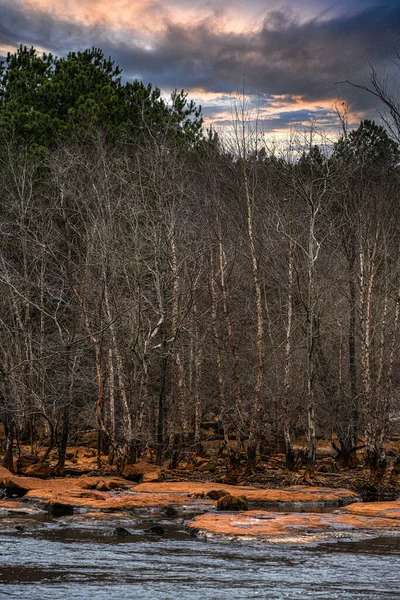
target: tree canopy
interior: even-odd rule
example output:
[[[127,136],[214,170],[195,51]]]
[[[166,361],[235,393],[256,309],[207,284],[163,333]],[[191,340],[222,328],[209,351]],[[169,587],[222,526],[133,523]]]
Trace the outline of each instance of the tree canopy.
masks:
[[[202,124],[201,107],[196,107],[193,101],[189,101],[184,91],[173,91],[169,102],[164,99],[159,88],[139,81],[123,82],[121,76],[122,70],[98,48],[77,52],[71,52],[62,59],[46,53],[41,55],[32,47],[21,46],[18,50],[0,63],[0,131],[6,131],[17,143],[22,142],[31,146],[48,148],[66,139],[84,140],[100,130],[114,141],[128,135],[135,139],[151,131],[153,135],[164,135],[194,145],[202,138]]]
[[[346,136],[342,136],[338,141],[335,147],[335,156],[346,161],[351,161],[352,165],[364,166],[366,165],[370,167],[374,165],[381,168],[385,165],[395,166],[399,161],[400,157],[400,153],[398,144],[390,138],[386,130],[383,126],[378,125],[372,120],[367,119],[362,121],[357,129],[353,130]]]

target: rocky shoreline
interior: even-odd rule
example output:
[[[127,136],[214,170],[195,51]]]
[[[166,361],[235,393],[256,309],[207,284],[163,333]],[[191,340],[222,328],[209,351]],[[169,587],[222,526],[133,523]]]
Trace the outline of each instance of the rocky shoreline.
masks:
[[[125,516],[141,513],[151,515],[156,519],[179,519],[185,523],[190,534],[207,538],[218,536],[238,539],[247,538],[283,543],[307,543],[372,534],[400,534],[400,501],[365,503],[361,502],[354,491],[340,488],[314,487],[300,485],[277,489],[268,489],[250,486],[223,485],[211,482],[164,482],[158,480],[160,473],[150,465],[140,477],[149,481],[136,484],[134,470],[124,477],[106,476],[88,476],[45,479],[23,475],[15,475],[0,466],[0,488],[5,496],[0,502],[0,525],[18,528],[26,518],[41,514],[49,514],[54,518],[74,515],[78,518],[101,522],[107,519],[117,523]],[[162,535],[162,527],[154,528]]]

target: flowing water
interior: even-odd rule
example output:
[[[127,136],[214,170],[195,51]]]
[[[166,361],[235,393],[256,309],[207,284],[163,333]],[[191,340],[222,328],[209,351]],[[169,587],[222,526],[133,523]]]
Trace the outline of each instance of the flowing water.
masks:
[[[124,521],[118,523],[130,530],[131,536],[119,537],[114,533],[115,523],[76,522],[72,519],[59,519],[28,528],[22,531],[2,529],[0,520],[0,600],[59,600],[155,600],[159,599],[222,600],[261,598],[272,600],[308,598],[326,600],[346,599],[361,600],[400,599],[400,537],[385,537],[302,546],[264,543],[260,541],[241,541],[201,540],[189,536],[182,524],[163,523],[166,535],[158,536],[147,532],[146,528],[155,523]]]

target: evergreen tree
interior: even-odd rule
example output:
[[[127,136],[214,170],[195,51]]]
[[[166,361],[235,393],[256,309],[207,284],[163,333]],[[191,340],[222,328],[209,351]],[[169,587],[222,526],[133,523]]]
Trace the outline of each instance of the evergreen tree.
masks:
[[[51,147],[63,140],[87,140],[94,133],[100,131],[106,134],[108,138],[115,141],[130,135],[136,141],[144,134],[163,135],[191,146],[196,145],[202,137],[202,125],[201,108],[188,100],[185,91],[173,92],[170,103],[163,99],[160,89],[139,81],[123,83],[121,79],[121,69],[99,49],[95,48],[81,52],[71,52],[64,58],[58,58],[50,54],[39,55],[35,49],[21,46],[14,54],[8,54],[6,61],[0,63],[0,130],[13,138],[15,142],[30,146],[34,149]]]

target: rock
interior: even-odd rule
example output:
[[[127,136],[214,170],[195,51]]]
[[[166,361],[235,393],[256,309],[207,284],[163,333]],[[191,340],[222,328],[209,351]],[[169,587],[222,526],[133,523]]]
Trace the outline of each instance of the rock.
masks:
[[[162,526],[154,526],[149,529],[145,531],[154,535],[162,536],[166,533],[165,532]]]
[[[12,477],[13,475],[9,470],[5,468],[0,466],[0,485],[2,484],[4,479],[7,478]]]
[[[126,466],[122,474],[123,477],[129,480],[137,483],[146,482],[159,481],[161,470],[161,468],[146,462],[141,462],[134,464]]]
[[[116,527],[114,531],[114,535],[116,535],[120,537],[126,537],[131,535],[131,533],[126,529],[122,527]]]
[[[248,510],[248,502],[246,496],[233,496],[229,494],[223,496],[218,500],[217,505],[217,511],[244,511]]]
[[[332,513],[311,513],[250,511],[234,515],[209,513],[198,516],[186,525],[188,529],[194,528],[197,535],[218,534],[231,536],[260,536],[267,540],[293,543],[295,538],[300,543],[307,544],[325,540],[330,538],[337,539],[338,535],[356,535],[367,532],[400,532],[400,502],[395,503],[372,503],[368,505],[362,503],[358,503]]]
[[[226,491],[222,489],[215,489],[208,492],[207,491],[206,497],[207,497],[213,500],[218,500],[224,496],[229,495],[229,492]]]
[[[96,486],[96,490],[103,492],[111,491],[109,485],[103,481],[99,481]]]
[[[179,514],[178,511],[172,506],[168,505],[164,507],[162,507],[161,511],[163,515],[167,518],[171,518],[172,519],[177,518]]]
[[[24,455],[17,459],[16,464],[17,470],[20,471],[21,469],[25,469],[29,467],[38,463],[40,459],[36,456],[32,455]]]
[[[162,481],[161,480],[160,475],[161,471],[159,468],[157,471],[153,471],[148,473],[144,473],[141,479],[140,480],[141,483],[156,482]]]
[[[109,481],[108,482],[108,486],[110,490],[119,489],[126,489],[128,486],[122,482],[117,480],[111,480]]]
[[[342,512],[349,512],[356,515],[380,518],[389,518],[398,520],[400,525],[400,499],[395,501],[371,502],[363,502],[355,503],[347,506]]]
[[[189,533],[189,535],[192,537],[197,537],[200,531],[200,530],[194,527],[190,527],[189,529],[188,527]]]
[[[31,488],[30,486],[25,486],[23,480],[26,478],[20,478],[17,476],[11,475],[3,477],[3,485],[6,490],[6,495],[9,497],[16,496],[21,497],[25,495]]]
[[[392,486],[383,484],[377,485],[368,483],[357,486],[357,488],[359,493],[364,502],[392,501],[397,499],[399,495],[399,490],[398,486]]]
[[[36,463],[38,464],[33,464],[25,469],[24,470],[24,474],[28,476],[35,477],[42,479],[46,479],[50,477],[52,472],[52,469],[48,463]]]
[[[52,515],[57,516],[72,515],[74,511],[73,505],[61,502],[55,500],[51,500],[44,506]]]
[[[83,498],[84,498],[96,500],[101,500],[105,497],[102,494],[95,490],[86,491],[80,492],[79,492],[76,497]]]
[[[78,481],[78,486],[82,488],[83,489],[90,489],[88,490],[96,489],[97,486],[100,482],[100,480],[95,478],[91,478],[86,476],[81,476]]]

